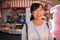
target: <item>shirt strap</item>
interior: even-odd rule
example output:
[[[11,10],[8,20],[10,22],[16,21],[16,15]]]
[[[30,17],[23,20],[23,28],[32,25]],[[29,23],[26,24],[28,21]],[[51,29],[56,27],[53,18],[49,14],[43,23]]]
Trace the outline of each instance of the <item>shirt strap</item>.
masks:
[[[28,26],[26,22],[26,36],[27,40],[28,40]]]
[[[49,29],[49,24],[47,20],[46,23],[46,24]]]

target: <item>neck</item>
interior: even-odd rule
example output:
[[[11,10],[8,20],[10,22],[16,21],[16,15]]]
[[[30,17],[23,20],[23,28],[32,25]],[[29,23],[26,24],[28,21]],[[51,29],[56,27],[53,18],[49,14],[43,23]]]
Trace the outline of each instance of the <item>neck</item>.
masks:
[[[38,20],[34,19],[33,22],[34,24],[38,26],[38,25],[42,25],[43,21],[42,19],[40,20]]]

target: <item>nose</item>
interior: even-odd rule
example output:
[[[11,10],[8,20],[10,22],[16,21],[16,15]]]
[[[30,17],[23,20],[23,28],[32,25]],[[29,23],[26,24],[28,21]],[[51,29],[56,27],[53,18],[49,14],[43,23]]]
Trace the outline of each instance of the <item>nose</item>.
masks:
[[[38,10],[38,14],[41,14],[40,10],[39,12]]]

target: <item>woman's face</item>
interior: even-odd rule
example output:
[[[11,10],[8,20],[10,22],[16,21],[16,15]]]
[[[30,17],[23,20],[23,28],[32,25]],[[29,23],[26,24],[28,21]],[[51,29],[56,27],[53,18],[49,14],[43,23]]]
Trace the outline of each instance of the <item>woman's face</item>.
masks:
[[[38,20],[42,19],[44,12],[44,10],[41,5],[40,7],[33,11],[32,14],[34,17],[34,19],[38,19]]]

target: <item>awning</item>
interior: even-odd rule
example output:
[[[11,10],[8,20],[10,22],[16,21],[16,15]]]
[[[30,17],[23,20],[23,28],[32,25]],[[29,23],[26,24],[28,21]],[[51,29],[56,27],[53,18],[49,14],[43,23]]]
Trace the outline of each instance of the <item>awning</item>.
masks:
[[[30,6],[34,0],[12,0],[8,2],[11,7],[30,7]]]

